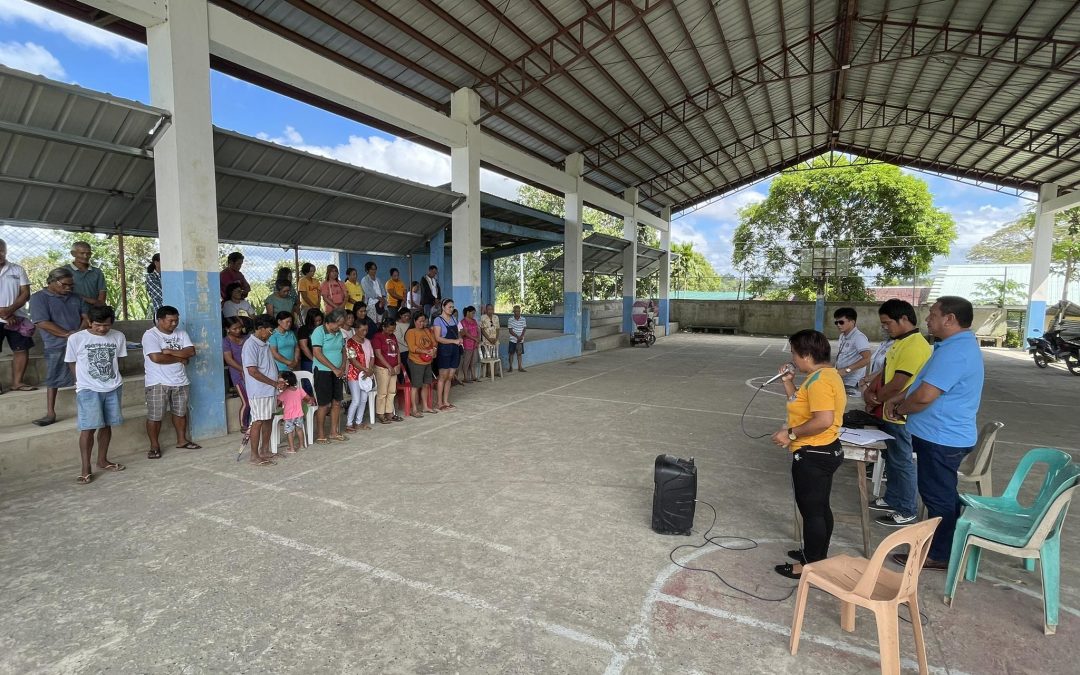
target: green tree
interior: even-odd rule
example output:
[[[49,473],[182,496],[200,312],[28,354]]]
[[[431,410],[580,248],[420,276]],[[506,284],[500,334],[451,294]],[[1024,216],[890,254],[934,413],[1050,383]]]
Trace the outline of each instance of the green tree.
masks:
[[[991,305],[1001,307],[1026,303],[1028,291],[1028,284],[1014,279],[1001,279],[991,278],[975,284],[975,293],[971,300],[974,305]]]
[[[851,249],[851,276],[827,287],[829,300],[869,300],[862,277],[870,274],[881,280],[929,273],[934,256],[947,254],[956,234],[955,223],[945,211],[934,207],[927,183],[889,164],[854,165],[846,157],[820,158],[783,172],[772,181],[767,199],[740,210],[740,222],[734,235],[733,264],[748,276],[750,288],[766,289],[787,277],[791,292],[797,297],[813,296],[814,282],[798,276],[798,250],[816,246],[833,246]]]
[[[1030,263],[1032,259],[1036,215],[1035,208],[1031,207],[1015,221],[1007,224],[981,240],[970,249],[966,259],[975,263]],[[1054,240],[1051,256],[1051,268],[1065,278],[1061,300],[1068,300],[1068,291],[1070,284],[1080,278],[1080,207],[1055,213]]]
[[[739,290],[739,279],[731,275],[719,275],[704,255],[693,248],[693,242],[672,243],[671,252],[679,256],[672,264],[671,270],[673,287],[678,290],[701,291],[722,291]]]

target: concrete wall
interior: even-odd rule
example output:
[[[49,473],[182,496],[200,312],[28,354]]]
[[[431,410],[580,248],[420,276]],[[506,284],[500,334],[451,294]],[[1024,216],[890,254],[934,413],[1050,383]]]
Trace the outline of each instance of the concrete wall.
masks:
[[[717,327],[734,327],[741,333],[757,335],[789,335],[797,331],[814,325],[814,302],[805,302],[671,300],[671,320],[686,329],[694,326]],[[861,328],[872,340],[879,338],[880,330],[876,312],[881,303],[827,303],[825,334],[833,340],[839,336],[831,318],[833,311],[844,306],[853,307],[859,315]],[[977,306],[973,325],[978,335],[1004,335],[1006,331],[1003,309]],[[929,311],[929,307],[915,307],[920,326],[925,331],[925,318]]]

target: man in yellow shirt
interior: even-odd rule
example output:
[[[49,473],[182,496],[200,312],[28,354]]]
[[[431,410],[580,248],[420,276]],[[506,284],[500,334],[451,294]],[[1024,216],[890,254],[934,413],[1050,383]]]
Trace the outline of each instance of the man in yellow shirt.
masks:
[[[390,278],[385,285],[385,290],[387,297],[387,315],[396,320],[399,308],[404,306],[406,300],[404,283],[400,278],[400,273],[397,267],[389,270]]]
[[[868,404],[876,406],[905,391],[930,358],[933,349],[917,328],[917,317],[914,307],[908,302],[898,299],[890,299],[879,307],[879,317],[882,327],[895,340],[887,352],[884,371],[879,376],[881,382],[872,382],[864,395]],[[885,495],[871,503],[870,510],[884,513],[875,522],[886,527],[901,527],[917,522],[916,492],[917,488],[917,474],[914,462],[911,436],[904,421],[884,419],[880,428],[894,437],[886,442],[885,463],[888,479]]]

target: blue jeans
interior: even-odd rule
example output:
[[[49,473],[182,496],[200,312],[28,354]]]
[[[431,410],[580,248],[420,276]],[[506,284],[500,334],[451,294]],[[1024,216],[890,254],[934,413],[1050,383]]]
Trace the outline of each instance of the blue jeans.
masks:
[[[941,521],[935,532],[928,557],[942,563],[948,561],[951,554],[952,542],[957,520],[961,512],[961,505],[957,488],[957,471],[964,458],[974,447],[949,447],[912,435],[913,450],[918,456],[917,468],[919,492],[928,513],[928,518],[941,517]]]
[[[883,499],[901,515],[908,517],[915,516],[917,511],[916,500],[917,480],[916,469],[912,454],[912,437],[905,424],[896,424],[885,421],[880,424],[881,430],[892,435],[895,439],[886,441],[887,448],[884,456],[888,479]]]

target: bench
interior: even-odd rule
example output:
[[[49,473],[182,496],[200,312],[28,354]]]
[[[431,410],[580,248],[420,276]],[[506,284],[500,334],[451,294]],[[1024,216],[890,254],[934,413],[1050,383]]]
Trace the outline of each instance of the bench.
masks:
[[[691,332],[704,333],[716,333],[726,335],[736,335],[739,330],[736,326],[695,325],[694,325],[687,326],[687,330]]]

